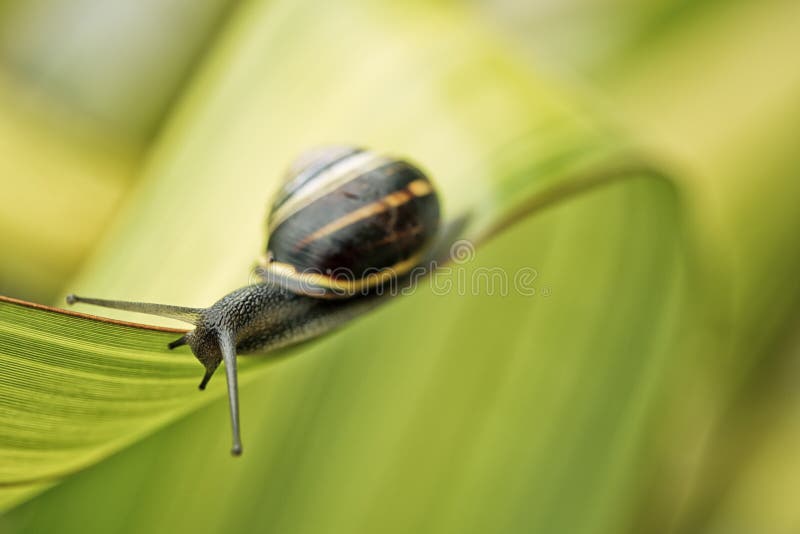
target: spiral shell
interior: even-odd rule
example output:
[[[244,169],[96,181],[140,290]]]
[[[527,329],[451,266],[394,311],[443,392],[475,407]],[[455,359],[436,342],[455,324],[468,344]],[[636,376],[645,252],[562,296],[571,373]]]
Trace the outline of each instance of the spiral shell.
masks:
[[[269,240],[261,264],[263,277],[298,293],[325,298],[349,297],[367,292],[392,278],[405,275],[415,267],[438,230],[440,213],[438,197],[432,183],[422,171],[407,161],[356,147],[334,146],[319,148],[302,155],[291,167],[273,202],[268,220]]]

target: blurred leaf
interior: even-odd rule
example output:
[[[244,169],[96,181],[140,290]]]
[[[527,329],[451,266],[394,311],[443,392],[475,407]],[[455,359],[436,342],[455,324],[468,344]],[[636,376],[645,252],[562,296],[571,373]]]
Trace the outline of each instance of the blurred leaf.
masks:
[[[51,100],[71,109],[74,114],[90,118],[107,134],[140,146],[155,133],[171,102],[191,74],[196,62],[209,45],[235,2],[228,0],[207,0],[198,3],[187,0],[174,0],[168,3],[150,0],[136,2],[92,0],[25,0],[0,3],[0,65],[31,90],[47,94]]]
[[[137,153],[113,136],[101,134],[84,118],[54,103],[34,97],[0,73],[0,184],[4,201],[0,216],[0,293],[42,301],[52,300],[65,282],[73,276],[104,229],[106,221],[112,217],[135,172]]]
[[[0,182],[4,203],[0,215],[0,293],[41,302],[52,301],[66,281],[73,278],[130,187],[147,144],[158,131],[176,97],[222,26],[233,3],[227,0],[140,2],[81,0],[0,1]]]

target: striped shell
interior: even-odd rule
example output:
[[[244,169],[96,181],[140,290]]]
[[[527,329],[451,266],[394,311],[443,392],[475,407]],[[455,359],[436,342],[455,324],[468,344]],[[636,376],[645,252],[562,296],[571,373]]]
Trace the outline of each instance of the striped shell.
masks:
[[[268,221],[269,239],[261,266],[262,277],[294,292],[324,298],[350,297],[386,283],[389,279],[405,275],[417,265],[439,227],[439,202],[432,183],[418,168],[405,161],[359,148],[335,146],[316,149],[301,156],[292,166],[272,205]]]

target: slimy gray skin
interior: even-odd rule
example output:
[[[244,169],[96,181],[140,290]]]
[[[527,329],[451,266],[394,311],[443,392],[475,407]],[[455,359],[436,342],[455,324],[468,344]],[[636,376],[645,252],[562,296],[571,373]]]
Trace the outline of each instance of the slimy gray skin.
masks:
[[[439,200],[432,182],[419,168],[404,160],[353,147],[334,146],[313,150],[296,161],[273,202],[268,219],[269,240],[257,271],[262,281],[233,291],[205,309],[146,303],[67,296],[69,305],[78,302],[172,318],[190,323],[196,328],[168,345],[172,348],[187,344],[206,370],[199,387],[203,390],[222,361],[225,365],[233,437],[232,454],[241,455],[236,354],[263,353],[293,345],[324,334],[365,313],[415,285],[419,278],[449,257],[449,246],[467,223],[462,217],[440,228]]]
[[[107,300],[68,295],[68,304],[82,303],[166,317],[192,323],[196,328],[168,345],[170,350],[186,344],[205,368],[205,372],[198,389],[204,389],[222,361],[225,365],[233,438],[232,455],[242,454],[239,419],[236,355],[262,354],[308,340],[333,330],[386,301],[376,294],[341,300],[319,299],[296,293],[270,283],[259,283],[240,288],[226,295],[207,309],[186,308],[150,303]]]

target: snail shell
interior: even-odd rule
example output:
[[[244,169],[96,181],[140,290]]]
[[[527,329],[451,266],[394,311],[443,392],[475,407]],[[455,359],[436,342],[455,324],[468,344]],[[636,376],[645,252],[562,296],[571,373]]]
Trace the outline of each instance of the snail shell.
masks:
[[[366,293],[391,279],[406,275],[417,265],[439,228],[440,211],[438,197],[431,181],[420,169],[405,160],[354,147],[333,146],[316,149],[302,155],[291,167],[272,204],[267,224],[269,239],[260,264],[262,277],[296,293],[323,298],[344,298]]]

